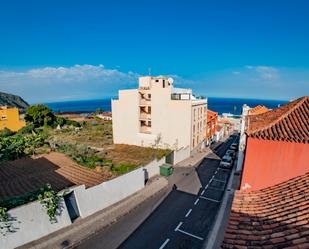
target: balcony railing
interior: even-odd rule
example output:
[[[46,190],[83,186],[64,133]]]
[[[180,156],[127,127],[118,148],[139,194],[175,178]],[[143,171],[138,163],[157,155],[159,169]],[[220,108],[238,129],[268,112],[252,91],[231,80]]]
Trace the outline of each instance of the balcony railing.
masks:
[[[151,104],[150,100],[145,99],[141,99],[140,101],[140,105],[150,105]]]
[[[149,133],[147,134],[151,133],[151,127],[149,126],[141,126],[140,128],[140,132],[143,133]]]
[[[147,120],[151,120],[151,115],[145,112],[141,112],[143,113],[140,113],[140,119]]]

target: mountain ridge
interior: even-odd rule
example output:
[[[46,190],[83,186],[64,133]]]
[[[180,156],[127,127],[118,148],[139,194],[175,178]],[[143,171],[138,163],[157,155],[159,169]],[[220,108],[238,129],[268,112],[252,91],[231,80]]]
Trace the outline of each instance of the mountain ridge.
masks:
[[[30,106],[29,105],[23,98],[20,97],[20,96],[8,93],[0,92],[0,106],[16,107],[17,108],[23,110]]]

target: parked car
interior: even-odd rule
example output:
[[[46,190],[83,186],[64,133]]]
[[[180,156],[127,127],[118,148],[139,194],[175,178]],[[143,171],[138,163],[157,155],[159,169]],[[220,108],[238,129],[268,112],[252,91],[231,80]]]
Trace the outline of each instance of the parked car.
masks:
[[[235,151],[235,150],[228,149],[226,152],[226,155],[231,156],[233,158],[234,158],[236,154]]]
[[[233,143],[230,147],[231,150],[233,150],[237,151],[238,147],[238,144],[237,143]]]
[[[231,156],[227,155],[225,155],[222,159],[220,163],[219,167],[223,168],[227,168],[228,169],[232,167],[233,160]]]

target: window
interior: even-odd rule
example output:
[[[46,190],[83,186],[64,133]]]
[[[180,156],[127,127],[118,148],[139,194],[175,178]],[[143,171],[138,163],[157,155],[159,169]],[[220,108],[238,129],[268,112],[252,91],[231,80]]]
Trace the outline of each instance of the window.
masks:
[[[148,98],[151,99],[151,94],[148,94]]]
[[[165,88],[165,80],[163,80],[163,88]]]
[[[158,78],[156,81],[155,79],[155,82],[159,82]]]

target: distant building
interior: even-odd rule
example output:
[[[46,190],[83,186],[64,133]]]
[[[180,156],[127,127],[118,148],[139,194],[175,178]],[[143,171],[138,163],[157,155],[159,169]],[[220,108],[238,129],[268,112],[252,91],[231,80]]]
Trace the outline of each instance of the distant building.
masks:
[[[105,112],[101,114],[97,114],[96,116],[106,121],[112,121],[112,113],[110,112]]]
[[[191,89],[174,88],[172,79],[161,76],[157,77],[149,76],[139,77],[139,89],[119,90],[119,100],[112,100],[113,132],[114,143],[119,144],[129,144],[141,146],[157,146],[163,148],[167,148],[176,149],[189,147],[191,151],[204,146],[206,127],[206,119],[207,99],[196,99],[193,95]]]
[[[218,112],[215,112],[208,109],[206,112],[207,113],[206,118],[207,116],[206,134],[206,144],[209,145],[214,141],[215,141],[215,136],[217,129]]]
[[[11,130],[12,131],[17,131],[26,125],[26,123],[25,122],[20,120],[18,108],[9,108],[5,106],[1,106],[0,109],[0,130],[2,130],[5,128],[7,128]]]

